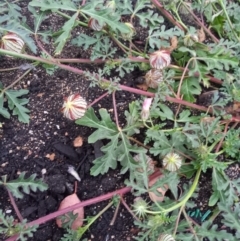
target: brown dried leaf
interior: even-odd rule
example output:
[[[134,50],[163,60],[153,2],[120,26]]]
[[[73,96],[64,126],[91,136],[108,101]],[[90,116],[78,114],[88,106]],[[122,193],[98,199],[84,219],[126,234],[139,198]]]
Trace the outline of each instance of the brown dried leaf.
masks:
[[[197,30],[198,39],[200,43],[204,42],[206,40],[206,36],[204,31],[202,27],[201,29]]]
[[[161,195],[162,196],[158,196],[153,192],[149,192],[149,196],[152,201],[157,202],[162,202],[164,199],[165,194],[168,189],[168,186],[166,185],[163,186],[165,187],[158,187],[157,190]],[[161,172],[159,175],[149,181],[149,188],[153,186],[159,179],[163,177],[163,175]]]
[[[47,158],[51,160],[52,161],[54,161],[55,157],[55,153],[51,153],[53,154],[47,154],[46,157]]]
[[[73,142],[73,146],[76,147],[81,147],[83,144],[83,138],[80,136],[79,136],[76,138],[75,139]]]
[[[72,194],[63,199],[60,205],[58,210],[61,210],[70,206],[72,206],[76,204],[81,202],[80,200],[75,193],[73,194]],[[82,206],[81,208],[75,209],[73,212],[73,214],[78,214],[77,218],[75,220],[72,224],[71,228],[74,230],[75,230],[83,225],[84,215],[84,209]],[[60,218],[57,218],[56,221],[56,223],[58,227],[62,227],[62,222]]]
[[[142,84],[137,85],[138,88],[145,91],[148,89],[148,86],[144,83]]]

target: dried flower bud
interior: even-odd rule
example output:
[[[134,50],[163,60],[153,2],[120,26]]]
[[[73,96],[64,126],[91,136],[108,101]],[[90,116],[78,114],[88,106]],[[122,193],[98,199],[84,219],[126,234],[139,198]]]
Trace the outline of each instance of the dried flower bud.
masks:
[[[181,167],[182,163],[182,157],[176,153],[172,152],[170,153],[169,153],[165,156],[163,160],[163,164],[164,168],[166,168],[168,170],[173,172],[178,170]]]
[[[106,24],[104,23],[98,23],[100,22],[96,19],[92,18],[91,17],[88,23],[88,27],[89,27],[94,30],[99,31],[101,31]]]
[[[71,120],[75,120],[80,118],[83,117],[86,111],[87,107],[87,103],[85,99],[83,98],[78,94],[75,94],[68,97],[69,98],[64,98],[64,102],[62,110],[64,116]]]
[[[129,28],[129,32],[127,33],[122,33],[121,35],[124,40],[131,40],[132,38],[136,33],[136,31],[134,27],[131,23],[125,22],[127,23],[123,23]]]
[[[159,83],[163,81],[163,74],[161,70],[156,69],[152,69],[148,71],[145,76],[145,81],[148,87],[149,86],[151,88],[158,88],[159,84]]]
[[[116,9],[116,4],[114,0],[110,1],[107,1],[105,6],[107,6],[105,7],[110,9],[114,12]]]
[[[6,50],[18,53],[21,53],[23,51],[25,43],[24,42],[19,36],[14,33],[9,33],[2,37],[0,45],[0,48]]]
[[[153,171],[154,173],[155,165],[155,164],[151,157],[150,158],[147,154],[146,156],[147,170],[147,171],[152,173]],[[133,157],[133,158],[137,163],[141,163],[141,156],[142,155],[138,154]],[[143,172],[142,168],[137,168],[136,170],[139,172]]]
[[[175,240],[172,235],[168,234],[163,234],[159,236],[157,240],[158,241],[175,241]]]
[[[198,36],[195,34],[188,34],[184,37],[183,41],[185,46],[191,47],[192,46],[197,42],[199,41]]]
[[[142,108],[141,115],[142,120],[145,121],[149,118],[150,112],[150,108],[152,101],[153,98],[145,98],[143,102]]]
[[[170,52],[165,50],[160,50],[155,52],[154,52],[151,54],[149,59],[150,65],[152,68],[161,70],[170,65],[171,61]]]

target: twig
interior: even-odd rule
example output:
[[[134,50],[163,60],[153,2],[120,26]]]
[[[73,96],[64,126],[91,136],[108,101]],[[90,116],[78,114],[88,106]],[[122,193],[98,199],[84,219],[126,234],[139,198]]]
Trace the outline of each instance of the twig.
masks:
[[[23,220],[23,218],[17,206],[13,196],[9,190],[7,189],[8,194],[10,199],[11,205],[12,205],[17,216],[21,223]]]
[[[137,218],[137,217],[132,211],[128,205],[125,201],[121,195],[121,201],[124,206],[133,217],[136,221],[141,222],[140,219]]]
[[[228,127],[230,123],[230,121],[228,121],[225,125],[223,136],[219,142],[217,147],[215,151],[216,154],[220,149],[224,140],[225,137],[227,133]]]
[[[116,103],[115,92],[116,92],[115,90],[112,94],[113,105],[114,111],[115,120],[118,130],[121,131],[121,129],[119,125],[118,115]]]
[[[92,102],[93,103],[91,103],[86,107],[88,108],[92,106],[99,101],[109,94],[110,93],[106,92],[103,94]]]
[[[113,226],[116,220],[117,216],[117,215],[119,211],[120,203],[122,202],[119,201],[115,210],[114,215],[110,223],[110,226]]]

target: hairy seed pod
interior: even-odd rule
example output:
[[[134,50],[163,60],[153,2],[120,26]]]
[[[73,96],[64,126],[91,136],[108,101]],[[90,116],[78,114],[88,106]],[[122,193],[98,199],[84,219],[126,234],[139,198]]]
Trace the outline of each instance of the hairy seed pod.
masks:
[[[198,36],[195,34],[188,34],[184,37],[183,41],[185,46],[191,47],[192,46],[197,42],[199,41]]]
[[[172,172],[176,171],[181,167],[182,163],[182,157],[176,153],[172,152],[170,153],[168,153],[163,159],[163,165],[166,170],[167,168],[167,170]]]
[[[85,99],[83,98],[78,94],[74,94],[66,98],[64,98],[64,103],[62,109],[63,115],[67,118],[71,120],[75,120],[80,118],[83,117],[86,111],[87,107],[87,103]]]
[[[25,43],[24,42],[19,36],[14,33],[9,33],[2,37],[0,45],[0,48],[6,50],[18,53],[22,53],[22,52],[24,48]]]
[[[146,85],[150,87],[151,88],[158,88],[159,84],[159,83],[163,81],[163,74],[161,70],[156,69],[152,69],[148,71],[145,76],[145,81]]]
[[[105,25],[105,23],[100,24],[102,23],[98,23],[100,22],[96,19],[92,18],[91,17],[88,23],[88,27],[89,27],[94,30],[99,31],[101,31]]]
[[[157,240],[158,241],[175,241],[175,240],[172,235],[166,234],[162,235],[160,235]]]
[[[123,23],[128,27],[129,31],[128,33],[122,33],[121,35],[124,40],[131,40],[132,38],[136,33],[136,31],[134,27],[131,23],[125,22],[127,23]]]
[[[169,66],[171,62],[170,52],[165,50],[161,50],[151,53],[149,59],[150,65],[152,68],[160,70],[164,69],[164,68]]]

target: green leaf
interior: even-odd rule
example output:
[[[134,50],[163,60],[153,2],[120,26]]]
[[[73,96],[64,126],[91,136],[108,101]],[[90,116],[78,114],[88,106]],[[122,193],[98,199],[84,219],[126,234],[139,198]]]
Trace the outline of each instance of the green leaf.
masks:
[[[174,118],[174,114],[173,112],[167,105],[163,104],[160,103],[158,106],[159,108],[155,110],[156,115],[155,113],[155,115],[159,116],[161,119],[162,120],[166,120],[166,119],[174,121],[175,117]]]
[[[109,135],[110,137],[114,135],[119,132],[118,131],[116,125],[111,119],[106,109],[100,109],[99,111],[100,117],[101,115],[102,120],[99,120],[95,114],[94,111],[94,109],[90,107],[85,114],[81,119],[76,120],[76,124],[77,124],[90,127],[97,128],[101,129],[105,131],[105,138],[108,138]]]
[[[196,232],[198,236],[203,238],[204,237],[208,238],[209,241],[217,241],[215,240],[222,241],[229,240],[229,239],[231,236],[232,235],[228,233],[224,230],[220,230],[218,229],[218,225],[212,225],[212,222],[210,221],[205,221],[201,226],[197,226],[196,228]],[[230,240],[233,240],[232,237]]]
[[[23,195],[19,189],[20,187],[24,193],[29,194],[31,190],[35,192],[38,188],[40,191],[44,191],[48,188],[47,184],[43,183],[42,181],[38,180],[35,179],[36,175],[37,174],[32,174],[30,177],[25,179],[24,176],[25,176],[25,172],[22,172],[17,179],[7,182],[5,182],[6,178],[6,176],[3,176],[2,179],[4,181],[0,181],[0,184],[4,185],[16,198],[22,198],[23,196]]]
[[[4,101],[4,96],[2,93],[0,96],[0,115],[2,115],[4,117],[9,119],[10,118],[10,114],[7,109],[3,107]]]
[[[81,12],[99,21],[100,24],[106,23],[107,24],[115,31],[119,31],[122,33],[127,33],[130,31],[128,27],[124,24],[119,21],[120,20],[120,16],[113,13],[111,9],[102,9],[96,10],[95,8],[95,4],[92,2],[88,4],[86,4],[81,8]]]
[[[29,116],[27,113],[31,112],[30,111],[22,105],[24,105],[28,103],[28,99],[22,98],[24,99],[17,98],[20,97],[23,95],[26,95],[28,92],[28,90],[22,89],[20,90],[9,90],[5,91],[6,96],[8,100],[8,105],[10,110],[13,110],[13,115],[17,115],[18,116],[18,120],[24,123],[29,123]]]
[[[33,0],[28,4],[31,6],[35,7],[39,7],[41,11],[44,11],[49,10],[54,12],[55,11],[59,10],[59,9],[67,11],[77,11],[77,9],[73,1],[69,0],[40,0],[42,1],[37,0]]]
[[[74,27],[75,21],[78,15],[78,12],[74,14],[69,20],[65,22],[64,26],[62,27],[62,31],[63,31],[59,37],[55,40],[55,44],[57,44],[56,50],[55,51],[55,55],[59,55],[61,52],[63,48],[66,43],[66,42],[69,38],[71,34],[71,32]]]
[[[181,95],[183,95],[183,99],[192,103],[196,101],[194,95],[198,95],[200,94],[202,89],[197,78],[193,77],[189,77],[189,78],[184,79],[183,83],[181,87]]]

